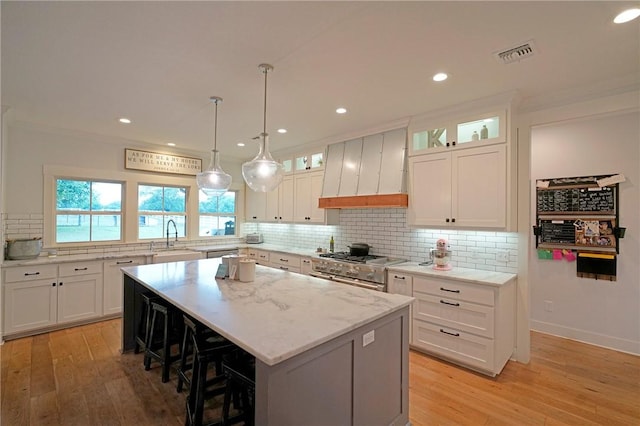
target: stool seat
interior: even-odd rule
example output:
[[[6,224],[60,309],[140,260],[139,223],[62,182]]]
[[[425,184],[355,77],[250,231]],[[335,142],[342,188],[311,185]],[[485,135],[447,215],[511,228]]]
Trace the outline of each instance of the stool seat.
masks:
[[[182,332],[180,328],[176,326],[176,319],[178,315],[178,311],[172,306],[161,300],[151,301],[152,319],[149,334],[148,344],[145,350],[145,370],[150,370],[152,361],[157,361],[161,364],[162,372],[162,382],[165,383],[169,380],[169,372],[171,364],[180,358],[182,338]],[[178,345],[178,353],[172,354],[171,349],[174,345]]]

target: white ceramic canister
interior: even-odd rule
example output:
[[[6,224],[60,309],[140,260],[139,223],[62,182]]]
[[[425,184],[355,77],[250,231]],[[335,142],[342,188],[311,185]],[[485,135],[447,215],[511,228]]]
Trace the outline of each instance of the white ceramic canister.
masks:
[[[255,280],[255,261],[252,259],[245,258],[239,260],[238,277],[241,282],[251,282]]]
[[[247,257],[247,255],[241,254],[228,255],[228,264],[229,278],[234,280],[238,279],[239,261]],[[224,263],[224,258],[223,261]]]

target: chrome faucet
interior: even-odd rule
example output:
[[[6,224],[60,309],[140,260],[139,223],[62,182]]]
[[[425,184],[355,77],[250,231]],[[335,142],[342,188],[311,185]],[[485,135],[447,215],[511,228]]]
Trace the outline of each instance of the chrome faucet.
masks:
[[[173,223],[175,240],[176,242],[178,239],[178,233],[176,224],[173,219],[171,219],[167,222],[166,233],[166,248],[172,247],[171,246],[169,240],[170,233],[169,230],[169,225]]]

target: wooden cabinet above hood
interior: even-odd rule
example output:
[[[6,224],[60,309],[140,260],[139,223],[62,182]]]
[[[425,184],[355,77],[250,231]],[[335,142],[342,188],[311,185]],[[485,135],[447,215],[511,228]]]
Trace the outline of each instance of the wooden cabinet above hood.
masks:
[[[402,128],[330,145],[328,146],[322,194],[319,203],[319,208],[356,208],[379,207],[407,207],[408,201],[406,190],[406,143],[407,133],[406,128]]]

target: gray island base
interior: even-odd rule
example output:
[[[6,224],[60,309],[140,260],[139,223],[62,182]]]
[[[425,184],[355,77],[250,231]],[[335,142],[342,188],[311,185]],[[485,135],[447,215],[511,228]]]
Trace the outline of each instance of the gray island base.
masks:
[[[412,298],[367,290],[312,277],[261,266],[256,266],[256,280],[249,283],[214,278],[220,259],[206,259],[193,261],[138,266],[123,268],[124,301],[122,352],[133,350],[139,321],[140,293],[150,290],[227,338],[256,358],[256,425],[298,426],[327,425],[408,425],[408,394],[409,308]]]

